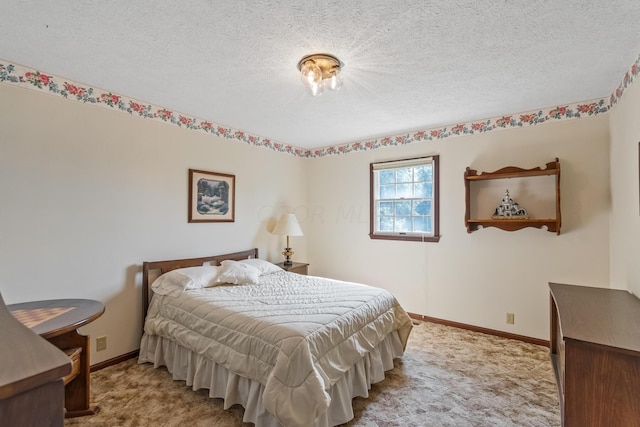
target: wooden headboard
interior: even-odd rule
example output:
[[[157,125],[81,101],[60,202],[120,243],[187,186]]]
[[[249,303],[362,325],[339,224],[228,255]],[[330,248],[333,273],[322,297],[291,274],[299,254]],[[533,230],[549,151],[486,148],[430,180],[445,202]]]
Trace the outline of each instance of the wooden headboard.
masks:
[[[258,248],[232,253],[194,258],[147,262],[143,262],[143,281],[142,285],[143,301],[143,328],[146,317],[151,296],[151,292],[150,287],[153,282],[150,273],[155,272],[157,273],[156,277],[167,272],[180,268],[208,265],[216,266],[225,260],[239,260],[251,258],[258,258]]]

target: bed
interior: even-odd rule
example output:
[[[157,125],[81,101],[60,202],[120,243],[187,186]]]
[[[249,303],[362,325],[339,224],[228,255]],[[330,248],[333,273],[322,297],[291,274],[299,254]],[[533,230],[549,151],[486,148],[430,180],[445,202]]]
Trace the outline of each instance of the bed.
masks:
[[[243,420],[259,427],[327,427],[342,424],[353,418],[352,398],[367,397],[371,384],[384,380],[385,371],[392,369],[394,359],[402,356],[412,325],[410,318],[391,294],[384,290],[370,286],[287,272],[272,264],[259,259],[257,248],[245,251],[206,257],[143,263],[143,303],[144,329],[140,348],[139,363],[153,363],[155,367],[165,366],[175,380],[182,380],[195,390],[208,388],[210,397],[223,398],[225,410],[235,404],[244,406]]]

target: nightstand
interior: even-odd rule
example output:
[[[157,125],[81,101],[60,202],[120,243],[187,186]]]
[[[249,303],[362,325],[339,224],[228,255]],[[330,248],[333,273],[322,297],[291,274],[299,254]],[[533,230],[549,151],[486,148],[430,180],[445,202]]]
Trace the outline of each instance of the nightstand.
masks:
[[[308,273],[308,263],[303,263],[293,262],[291,266],[290,264],[289,266],[284,265],[284,262],[279,263],[275,264],[280,267],[286,271],[296,273],[303,275],[307,275]]]

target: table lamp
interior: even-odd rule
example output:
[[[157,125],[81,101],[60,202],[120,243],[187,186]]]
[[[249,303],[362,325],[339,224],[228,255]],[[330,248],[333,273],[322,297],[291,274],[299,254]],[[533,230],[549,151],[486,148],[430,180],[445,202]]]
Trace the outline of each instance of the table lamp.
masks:
[[[294,252],[290,249],[289,238],[291,236],[304,236],[296,217],[295,214],[283,214],[273,230],[273,234],[280,235],[286,235],[287,241],[285,251],[282,253],[285,257],[284,265],[288,266],[292,265],[291,257]]]

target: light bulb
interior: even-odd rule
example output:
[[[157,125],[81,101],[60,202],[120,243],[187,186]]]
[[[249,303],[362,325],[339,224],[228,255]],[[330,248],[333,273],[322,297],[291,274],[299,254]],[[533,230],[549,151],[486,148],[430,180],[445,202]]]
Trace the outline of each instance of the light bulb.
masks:
[[[327,84],[330,90],[334,90],[335,91],[339,90],[342,86],[343,82],[339,75],[335,70],[327,80]]]
[[[322,77],[320,68],[312,61],[306,61],[301,68],[301,78],[303,83],[307,88],[311,89],[312,86],[317,84],[321,81]]]
[[[319,96],[323,93],[324,89],[323,81],[318,81],[320,82],[313,83],[309,88],[310,91],[313,96]]]

